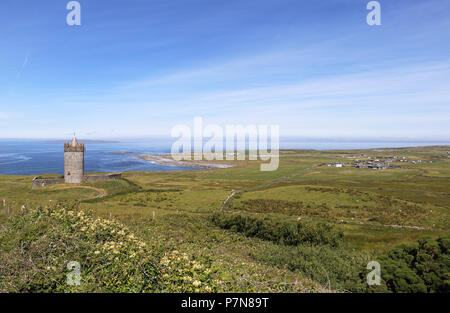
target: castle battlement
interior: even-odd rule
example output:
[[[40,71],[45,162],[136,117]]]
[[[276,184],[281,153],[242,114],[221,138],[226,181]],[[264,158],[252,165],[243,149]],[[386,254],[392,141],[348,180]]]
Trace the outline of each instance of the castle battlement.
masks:
[[[78,144],[74,146],[73,147],[71,143],[65,143],[64,146],[64,152],[86,152],[85,147],[83,143],[80,144],[76,143]]]

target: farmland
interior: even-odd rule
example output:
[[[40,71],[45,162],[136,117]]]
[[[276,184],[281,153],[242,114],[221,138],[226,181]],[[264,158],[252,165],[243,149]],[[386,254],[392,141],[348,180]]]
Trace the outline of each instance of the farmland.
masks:
[[[279,170],[271,172],[260,172],[259,162],[233,161],[231,168],[170,172],[125,172],[121,180],[71,185],[59,185],[31,189],[31,176],[0,176],[0,200],[5,202],[0,207],[1,236],[3,248],[0,257],[0,276],[5,270],[7,257],[17,253],[19,248],[11,243],[14,232],[22,235],[23,229],[13,228],[11,220],[29,214],[34,209],[58,210],[62,208],[75,212],[89,212],[93,219],[118,222],[154,252],[155,264],[164,264],[173,251],[184,254],[190,259],[205,263],[215,273],[214,277],[199,276],[198,281],[209,288],[189,289],[185,283],[163,284],[165,275],[175,282],[177,273],[161,272],[160,291],[212,291],[217,292],[240,291],[305,292],[328,291],[367,291],[360,278],[368,261],[376,259],[401,244],[414,245],[420,238],[429,237],[433,240],[450,234],[450,146],[430,147],[338,151],[292,150],[281,151]],[[277,225],[278,229],[299,223],[308,230],[320,232],[324,225],[337,234],[343,234],[339,246],[318,240],[288,245],[278,240],[269,240],[258,231],[241,231],[250,225]],[[396,156],[421,161],[420,163],[400,162],[398,168],[376,169],[356,168],[350,165],[339,168],[326,165],[335,162],[348,162],[354,155],[369,158]],[[0,284],[0,290],[28,290],[19,283],[27,273],[19,256],[15,264],[17,277],[8,273],[8,286]],[[96,283],[94,279],[84,291],[128,291],[111,285]],[[64,260],[55,261],[57,288],[48,290],[64,291],[62,276],[58,272],[65,273]],[[87,272],[81,274],[101,280],[101,274],[91,274],[84,264],[93,265],[86,253],[74,254]],[[232,216],[240,216],[245,223],[244,228],[224,226]],[[26,237],[32,242],[44,233],[30,229]],[[42,266],[50,262],[41,260],[33,269],[36,273],[43,271]],[[224,218],[220,224],[213,217],[218,214]],[[130,291],[156,291],[144,287]]]

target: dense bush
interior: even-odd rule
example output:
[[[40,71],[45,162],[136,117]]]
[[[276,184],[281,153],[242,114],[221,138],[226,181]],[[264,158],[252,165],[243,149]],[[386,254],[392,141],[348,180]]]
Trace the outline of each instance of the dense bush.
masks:
[[[13,216],[0,229],[0,292],[162,292],[205,292],[216,291],[220,282],[215,278],[217,270],[212,267],[212,261],[205,259],[194,259],[186,254],[178,251],[164,251],[149,248],[146,243],[137,238],[126,226],[114,220],[96,218],[82,211],[67,210],[63,208],[36,209],[29,213]],[[72,261],[77,261],[81,266],[81,280],[79,286],[72,286],[66,283],[67,274],[72,271],[66,267]]]
[[[323,244],[335,247],[339,246],[343,237],[343,233],[336,230],[332,225],[324,223],[320,223],[285,221],[280,221],[267,217],[261,218],[237,214],[213,214],[212,219],[214,224],[222,228],[242,233],[249,237],[256,237],[261,239],[283,244],[288,245],[310,244],[317,245]]]
[[[416,293],[439,292],[446,293],[450,292],[450,258],[449,254],[450,236],[434,239],[427,238],[419,240],[416,245],[403,245],[390,250],[376,258],[360,253],[340,248],[336,249],[326,246],[308,246],[302,245],[293,247],[270,245],[257,256],[260,261],[293,271],[298,271],[307,277],[316,281],[325,287],[337,290],[346,290],[354,292],[375,292]],[[371,259],[379,262],[381,266],[381,286],[367,286],[366,277],[371,270],[366,270],[366,265]]]
[[[412,246],[402,245],[386,253],[380,258],[380,262],[382,269],[382,277],[385,282],[388,289],[394,292],[450,292],[450,257],[449,253],[450,243],[450,235],[436,239],[425,238],[418,241],[418,244]]]
[[[268,264],[291,270],[300,272],[305,276],[319,283],[324,287],[333,290],[360,292],[365,292],[367,288],[365,280],[362,276],[365,267],[369,260],[369,256],[361,253],[357,253],[340,248],[338,250],[328,246],[313,246],[301,245],[294,247],[274,245],[270,245],[257,256],[257,259]]]

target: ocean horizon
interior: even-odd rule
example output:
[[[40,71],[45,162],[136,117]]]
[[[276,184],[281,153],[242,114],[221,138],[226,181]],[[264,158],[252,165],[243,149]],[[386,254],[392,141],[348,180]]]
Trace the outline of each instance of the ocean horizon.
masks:
[[[199,168],[178,167],[152,163],[136,156],[140,154],[168,154],[171,150],[173,139],[104,140],[79,139],[86,144],[85,167],[85,172],[113,172],[136,171],[165,171],[198,170]],[[64,174],[63,140],[59,139],[0,139],[0,175],[23,175]],[[280,141],[280,149],[342,150],[384,148],[394,148],[441,145],[450,145],[450,141],[423,141],[401,140],[379,140],[317,139],[292,139]],[[128,153],[116,153],[118,152],[130,152]]]

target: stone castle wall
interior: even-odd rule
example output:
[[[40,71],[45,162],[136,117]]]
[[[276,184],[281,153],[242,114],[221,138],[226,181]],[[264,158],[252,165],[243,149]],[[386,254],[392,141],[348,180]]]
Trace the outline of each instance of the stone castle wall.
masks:
[[[64,178],[50,179],[42,179],[34,178],[32,182],[32,188],[44,187],[50,185],[56,184],[60,184],[65,182]]]
[[[121,173],[110,173],[112,174],[107,174],[89,175],[85,175],[83,178],[83,182],[90,182],[105,181],[117,179],[123,178]]]
[[[84,173],[84,150],[80,151],[69,151],[65,150],[64,155],[64,171],[65,183],[80,183],[83,181]]]
[[[110,174],[104,174],[88,175],[84,175],[81,182],[86,183],[90,182],[105,181],[113,180],[122,178],[122,173],[112,173]],[[49,185],[66,183],[64,178],[46,179],[34,178],[32,182],[32,188],[36,188],[48,186]]]

